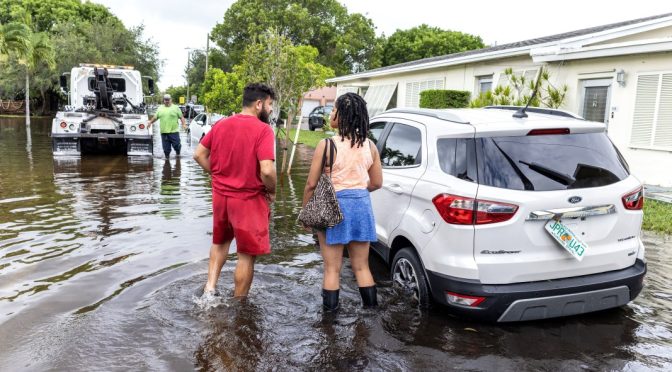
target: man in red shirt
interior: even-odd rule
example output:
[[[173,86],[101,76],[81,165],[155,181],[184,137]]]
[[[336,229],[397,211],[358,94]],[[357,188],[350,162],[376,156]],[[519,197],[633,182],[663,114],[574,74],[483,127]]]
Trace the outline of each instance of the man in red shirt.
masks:
[[[214,293],[216,285],[227,256],[232,239],[236,239],[238,260],[234,276],[234,297],[244,297],[248,294],[253,278],[256,255],[270,254],[269,224],[270,214],[270,205],[275,199],[276,177],[275,163],[275,136],[269,124],[275,94],[273,89],[263,84],[254,83],[245,86],[243,96],[243,107],[241,113],[220,120],[202,140],[195,151],[193,157],[203,169],[212,174],[213,226],[213,240],[211,248],[207,282],[204,289],[205,293]]]

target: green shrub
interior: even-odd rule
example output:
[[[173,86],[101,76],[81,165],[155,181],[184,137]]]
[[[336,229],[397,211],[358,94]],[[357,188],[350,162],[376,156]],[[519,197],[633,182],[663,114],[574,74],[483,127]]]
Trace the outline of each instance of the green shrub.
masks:
[[[427,108],[439,109],[444,108],[463,108],[468,107],[470,99],[470,92],[466,91],[448,90],[425,90],[420,93],[420,108]]]

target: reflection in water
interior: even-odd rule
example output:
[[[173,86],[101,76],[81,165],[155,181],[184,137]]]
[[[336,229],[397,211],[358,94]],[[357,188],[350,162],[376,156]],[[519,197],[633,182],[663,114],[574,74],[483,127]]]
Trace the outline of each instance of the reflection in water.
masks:
[[[440,308],[422,312],[410,306],[404,294],[391,289],[388,270],[376,257],[371,259],[372,270],[380,289],[379,311],[361,309],[356,282],[350,270],[343,271],[341,308],[337,315],[322,314],[320,297],[321,259],[313,237],[296,222],[311,152],[299,147],[293,174],[279,184],[271,231],[273,254],[260,258],[251,295],[246,303],[230,299],[235,255],[226,263],[220,283],[222,304],[205,309],[194,302],[194,294],[204,283],[211,236],[211,193],[209,177],[190,159],[191,148],[185,144],[181,159],[110,157],[52,158],[49,138],[50,120],[35,120],[29,128],[21,121],[0,120],[0,291],[0,370],[352,370],[668,370],[672,369],[672,294],[671,238],[645,233],[649,266],[645,289],[636,301],[621,309],[553,321],[498,326],[468,322],[448,316]]]

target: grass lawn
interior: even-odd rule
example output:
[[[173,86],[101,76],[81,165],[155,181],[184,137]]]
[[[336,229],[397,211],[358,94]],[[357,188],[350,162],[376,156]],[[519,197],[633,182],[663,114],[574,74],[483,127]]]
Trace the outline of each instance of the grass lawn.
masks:
[[[646,199],[644,205],[644,216],[643,229],[659,232],[667,234],[672,234],[672,204],[658,201],[650,199]]]
[[[299,138],[298,142],[312,148],[316,147],[319,141],[325,138],[331,137],[333,135],[328,135],[321,131],[317,131],[301,130],[299,134]],[[294,139],[296,129],[291,129],[289,138],[292,142]],[[284,138],[284,132],[280,134]]]

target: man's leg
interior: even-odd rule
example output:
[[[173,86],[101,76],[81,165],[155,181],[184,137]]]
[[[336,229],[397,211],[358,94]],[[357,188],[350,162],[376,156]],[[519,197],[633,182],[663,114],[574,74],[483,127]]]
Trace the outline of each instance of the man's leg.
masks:
[[[210,255],[208,271],[208,277],[207,282],[205,286],[205,291],[214,291],[220,275],[222,268],[226,261],[231,242],[230,240],[222,244],[212,244],[210,250]]]
[[[238,260],[234,276],[234,285],[235,283],[234,297],[246,297],[250,289],[253,280],[254,272],[254,267],[256,256],[238,252]]]
[[[171,150],[171,145],[169,135],[170,134],[164,133],[161,134],[162,145],[163,151],[166,158],[168,158],[170,154]]]
[[[226,260],[231,242],[234,238],[232,229],[228,219],[228,198],[219,195],[213,192],[212,196],[213,224],[213,239],[210,251],[210,257],[208,271],[208,279],[204,291],[214,291],[216,287],[222,268]]]
[[[175,132],[177,133],[171,133],[171,140],[172,146],[175,151],[177,156],[181,155],[180,154],[181,148],[181,142],[179,132]]]

